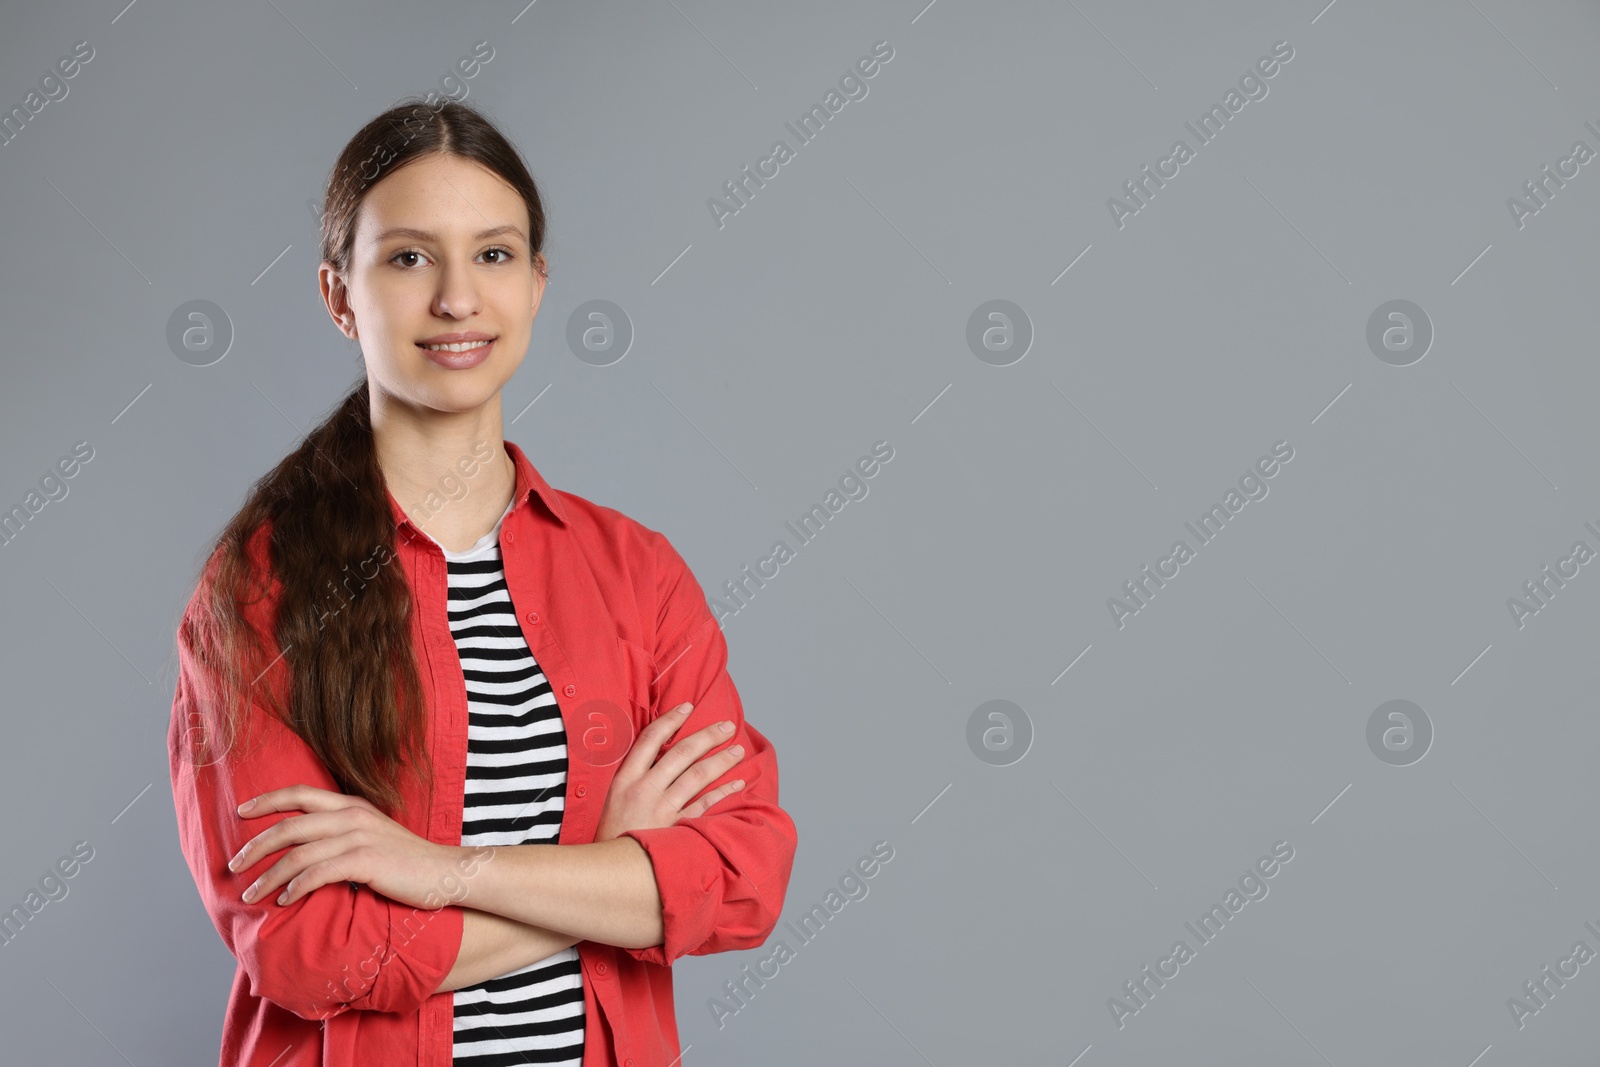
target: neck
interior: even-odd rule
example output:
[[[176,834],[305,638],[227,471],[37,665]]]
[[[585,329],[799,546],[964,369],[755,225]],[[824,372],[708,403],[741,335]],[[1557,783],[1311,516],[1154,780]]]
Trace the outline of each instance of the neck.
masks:
[[[504,447],[498,395],[475,411],[418,418],[392,404],[386,412],[372,411],[375,453],[389,490],[409,517],[426,534],[451,551],[465,550],[490,530],[508,505],[515,485],[515,465]]]

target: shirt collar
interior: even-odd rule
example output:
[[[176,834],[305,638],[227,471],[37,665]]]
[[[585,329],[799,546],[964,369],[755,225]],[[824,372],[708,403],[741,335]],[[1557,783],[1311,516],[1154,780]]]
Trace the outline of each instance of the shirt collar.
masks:
[[[519,447],[513,442],[506,440],[502,443],[515,466],[515,481],[510,510],[515,511],[522,501],[536,495],[551,515],[562,525],[568,525],[566,508],[558,492],[549,485]],[[390,491],[385,489],[397,527],[418,529]]]
[[[512,504],[518,504],[531,493],[535,493],[561,525],[568,525],[566,507],[558,492],[549,485],[519,447],[508,439],[504,444],[516,467],[516,480]]]

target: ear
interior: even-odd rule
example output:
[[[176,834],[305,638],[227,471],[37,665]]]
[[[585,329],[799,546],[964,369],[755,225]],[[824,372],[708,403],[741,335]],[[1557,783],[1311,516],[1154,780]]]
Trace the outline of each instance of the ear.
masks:
[[[342,333],[349,339],[359,339],[353,312],[350,308],[348,298],[348,289],[334,265],[324,260],[318,267],[319,288],[329,313]]]
[[[533,267],[537,277],[537,289],[532,307],[536,313],[542,301],[543,294],[548,281],[548,262],[542,252],[533,254]]]

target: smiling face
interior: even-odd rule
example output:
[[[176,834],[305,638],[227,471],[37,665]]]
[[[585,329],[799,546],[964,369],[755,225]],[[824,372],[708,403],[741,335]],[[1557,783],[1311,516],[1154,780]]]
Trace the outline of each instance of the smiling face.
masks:
[[[393,171],[368,190],[360,206],[347,272],[343,277],[326,261],[319,270],[325,302],[344,334],[360,341],[374,398],[438,412],[466,412],[493,399],[523,360],[545,284],[543,257],[530,255],[527,205],[509,184],[473,160],[437,154],[418,158]],[[446,344],[466,352],[440,350]]]

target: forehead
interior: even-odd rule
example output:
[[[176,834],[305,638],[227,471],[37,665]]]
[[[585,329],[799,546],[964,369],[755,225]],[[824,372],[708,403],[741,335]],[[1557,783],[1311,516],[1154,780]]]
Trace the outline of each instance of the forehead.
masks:
[[[355,234],[357,243],[372,243],[396,229],[426,232],[442,239],[470,239],[488,230],[512,226],[516,232],[497,235],[525,239],[529,213],[522,198],[503,178],[474,161],[452,156],[431,155],[408,163],[390,173],[370,189],[362,202]],[[417,232],[391,235],[415,239]]]

